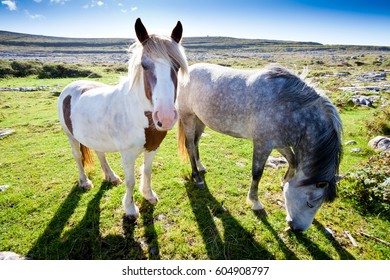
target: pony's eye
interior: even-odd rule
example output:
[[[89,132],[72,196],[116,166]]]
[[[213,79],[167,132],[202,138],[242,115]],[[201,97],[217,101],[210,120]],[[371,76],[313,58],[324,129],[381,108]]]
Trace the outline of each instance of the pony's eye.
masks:
[[[178,63],[174,62],[172,65],[175,72],[178,72],[180,68],[180,65]]]
[[[327,182],[318,182],[316,185],[317,188],[325,188],[329,186],[329,183]]]
[[[146,71],[148,70],[148,65],[144,64],[146,63],[141,63],[142,68]]]
[[[307,201],[307,203],[306,203],[309,208],[313,208],[314,206]]]

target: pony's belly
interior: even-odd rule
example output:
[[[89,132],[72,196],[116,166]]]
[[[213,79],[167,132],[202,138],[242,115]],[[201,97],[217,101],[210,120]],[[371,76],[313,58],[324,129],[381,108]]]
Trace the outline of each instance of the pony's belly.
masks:
[[[92,131],[88,128],[80,129],[80,126],[76,126],[74,130],[74,137],[81,143],[91,149],[101,152],[114,152],[127,150],[134,149],[138,148],[142,150],[145,143],[145,139],[144,128],[137,129],[135,128],[125,131],[118,131],[118,133],[113,133],[108,131],[96,130]]]
[[[242,138],[249,139],[250,137],[245,131],[237,129],[233,128],[235,127],[223,126],[225,127],[209,125],[206,124],[208,127],[217,132],[231,136],[237,138]]]
[[[244,120],[240,120],[238,116],[235,119],[231,118],[230,119],[226,118],[223,119],[215,118],[215,116],[207,116],[197,115],[202,122],[208,127],[213,130],[220,133],[228,135],[233,137],[240,138],[251,139],[251,135],[248,133],[247,124]]]

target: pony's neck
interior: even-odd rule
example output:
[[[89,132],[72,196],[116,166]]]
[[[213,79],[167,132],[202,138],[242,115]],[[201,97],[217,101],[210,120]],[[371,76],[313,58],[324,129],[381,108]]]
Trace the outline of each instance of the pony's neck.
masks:
[[[131,103],[138,104],[137,107],[142,109],[144,111],[152,111],[153,107],[149,100],[147,98],[145,94],[145,89],[143,81],[143,75],[142,73],[137,77],[128,77],[124,78],[120,84],[121,90],[121,92],[125,94],[126,97]]]

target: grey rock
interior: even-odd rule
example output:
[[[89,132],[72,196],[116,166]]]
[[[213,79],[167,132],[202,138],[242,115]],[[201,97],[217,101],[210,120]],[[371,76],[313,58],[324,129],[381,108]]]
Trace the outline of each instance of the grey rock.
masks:
[[[361,153],[362,151],[362,149],[360,148],[353,148],[355,149],[351,149],[351,153]]]
[[[354,140],[350,140],[346,142],[345,141],[345,145],[357,145],[357,142]]]
[[[3,138],[7,137],[8,136],[13,134],[14,132],[15,134],[15,130],[7,130],[0,132],[0,139]]]
[[[374,149],[375,150],[390,151],[390,138],[383,136],[377,136],[369,141],[368,146]]]
[[[9,189],[9,185],[3,185],[1,186],[0,187],[0,191],[5,191],[8,187]]]
[[[26,260],[27,258],[21,256],[13,252],[5,251],[4,252],[0,252],[0,260]]]

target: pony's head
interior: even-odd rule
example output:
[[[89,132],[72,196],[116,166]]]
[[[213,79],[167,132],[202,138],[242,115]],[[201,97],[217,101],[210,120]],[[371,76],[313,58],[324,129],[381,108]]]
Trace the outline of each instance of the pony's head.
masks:
[[[133,57],[129,67],[129,72],[135,72],[134,75],[139,77],[144,89],[145,95],[153,107],[152,116],[155,127],[159,130],[168,130],[172,128],[178,119],[178,114],[175,108],[175,103],[177,95],[178,81],[184,82],[188,76],[188,66],[186,57],[180,43],[182,36],[183,29],[180,20],[173,30],[170,37],[166,37],[154,35],[149,35],[141,20],[138,18],[135,24],[135,30],[138,41],[130,48],[133,53]]]
[[[308,229],[312,223],[317,212],[324,202],[332,201],[336,195],[335,182],[330,182],[324,181],[306,185],[301,185],[300,180],[297,178],[301,175],[297,175],[284,185],[283,191],[284,195],[287,214],[286,219],[289,226],[293,231],[304,231]]]

